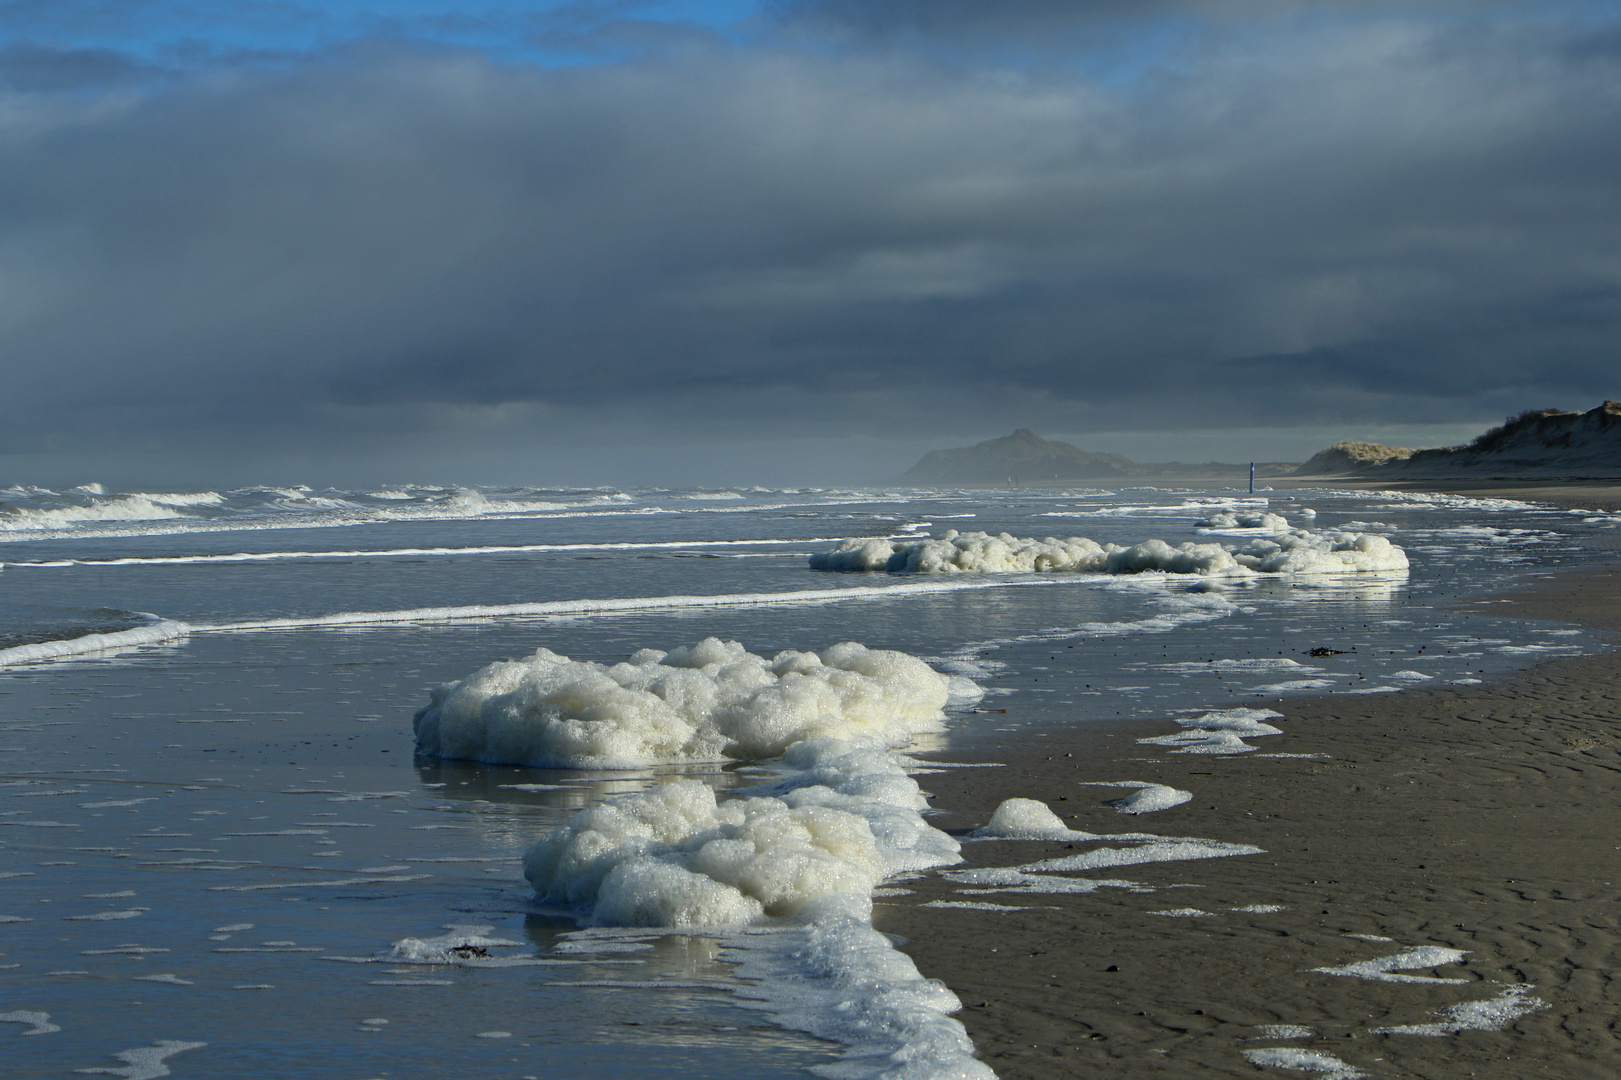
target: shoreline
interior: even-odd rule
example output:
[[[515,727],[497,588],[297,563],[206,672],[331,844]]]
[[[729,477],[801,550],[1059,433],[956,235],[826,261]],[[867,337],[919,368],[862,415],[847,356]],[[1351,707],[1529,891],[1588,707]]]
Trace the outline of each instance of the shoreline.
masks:
[[[1108,887],[1086,894],[968,894],[938,874],[902,883],[913,895],[879,900],[874,925],[899,938],[924,975],[943,980],[965,1003],[959,1014],[981,1056],[1003,1080],[1053,1080],[1103,1071],[1138,1077],[1307,1075],[1251,1063],[1243,1051],[1276,1047],[1333,1057],[1366,1077],[1606,1078],[1615,1075],[1621,984],[1611,977],[1621,943],[1621,705],[1621,651],[1549,661],[1481,685],[1272,702],[1284,734],[1254,740],[1255,752],[1228,757],[1173,754],[1120,741],[1156,733],[1141,723],[1088,725],[993,751],[1005,768],[947,770],[924,777],[941,828],[960,833],[984,823],[1004,798],[1036,798],[1058,811],[1071,828],[1099,834],[1143,832],[1258,846],[1264,854],[1126,866],[1081,876],[1130,879],[1153,892]],[[1621,631],[1621,566],[1555,578],[1505,598],[1522,615]],[[1376,1028],[1436,1022],[1449,1007],[1502,998],[1507,991],[1548,1003],[1499,1029],[1435,1036],[1374,1033]],[[1425,946],[1467,951],[1458,964],[1404,971],[1430,982],[1395,982],[1314,972]],[[1092,848],[1058,841],[965,842],[963,868],[1023,865]],[[1191,791],[1193,802],[1157,813],[1127,817],[1102,802],[1123,793],[1087,783],[1145,780]],[[995,903],[1022,911],[925,907],[940,902]],[[1296,1025],[1295,1038],[1265,1037],[1269,1025]],[[1197,907],[1208,915],[1168,916],[1156,912]],[[1274,912],[1232,910],[1256,905],[1282,907]]]

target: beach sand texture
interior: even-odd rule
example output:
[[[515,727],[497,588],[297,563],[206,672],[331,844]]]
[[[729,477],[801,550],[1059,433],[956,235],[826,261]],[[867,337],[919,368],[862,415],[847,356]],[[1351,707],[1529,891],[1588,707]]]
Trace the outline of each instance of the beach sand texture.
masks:
[[[1621,656],[1614,653],[1548,662],[1513,680],[1441,690],[1318,698],[1275,704],[1284,734],[1257,741],[1255,752],[1227,757],[1126,750],[1140,728],[1089,729],[1028,752],[998,755],[1006,767],[951,770],[924,777],[942,828],[960,831],[985,823],[1003,798],[1024,797],[1046,801],[1075,829],[1096,833],[1147,832],[1263,847],[1265,854],[1115,867],[1069,876],[1128,879],[1155,891],[1110,887],[1079,895],[962,892],[971,887],[933,876],[905,883],[914,895],[882,901],[876,924],[901,938],[923,972],[945,980],[966,1004],[960,1015],[985,1061],[1005,1080],[1066,1077],[1303,1076],[1402,1078],[1614,1078],[1621,1070]],[[1621,570],[1556,580],[1512,600],[1525,615],[1621,630]],[[1015,866],[1095,848],[1095,843],[996,841],[965,844],[967,867]],[[1380,1028],[1456,1022],[1463,1003],[1497,1001],[1518,1012],[1534,1001],[1547,1003],[1498,1029],[1439,1034],[1375,1033]],[[1152,781],[1193,792],[1193,801],[1163,812],[1127,817],[1102,801],[1126,793],[1087,782]],[[1467,952],[1457,963],[1387,971],[1428,981],[1395,981],[1314,971],[1386,958],[1426,946]],[[1022,910],[927,907],[930,902],[1000,904]],[[1294,1050],[1280,1062],[1255,1050]]]

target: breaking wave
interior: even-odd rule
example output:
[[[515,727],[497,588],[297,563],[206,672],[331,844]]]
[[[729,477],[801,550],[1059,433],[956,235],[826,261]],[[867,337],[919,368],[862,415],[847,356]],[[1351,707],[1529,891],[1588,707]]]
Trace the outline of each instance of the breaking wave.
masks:
[[[186,638],[194,628],[181,621],[159,620],[148,625],[122,631],[87,635],[76,638],[35,643],[0,649],[0,667],[44,661],[111,655],[143,647],[175,642]]]

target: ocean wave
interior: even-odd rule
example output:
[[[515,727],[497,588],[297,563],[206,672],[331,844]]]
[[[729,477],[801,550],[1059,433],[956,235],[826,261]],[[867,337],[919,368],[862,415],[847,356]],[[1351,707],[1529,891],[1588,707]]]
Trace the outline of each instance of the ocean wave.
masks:
[[[678,490],[635,493],[609,489],[470,488],[403,485],[363,490],[316,489],[301,485],[240,488],[224,492],[108,494],[101,485],[87,485],[62,493],[38,486],[18,485],[0,491],[0,537],[10,541],[75,537],[113,537],[298,528],[324,528],[380,523],[483,518],[489,520],[667,514],[732,514],[871,501],[872,496],[852,497],[848,493]]]
[[[969,588],[984,588],[1042,584],[1039,580],[1016,581],[976,581],[920,582],[880,586],[727,594],[653,596],[535,602],[504,605],[481,605],[341,613],[197,625],[193,629],[215,631],[257,631],[349,627],[404,623],[434,623],[516,617],[583,616],[694,608],[836,603],[855,600],[923,595]]]
[[[0,668],[36,662],[112,655],[154,645],[175,643],[187,637],[194,630],[188,623],[170,620],[158,620],[148,625],[117,632],[92,634],[70,639],[42,642],[0,649]]]
[[[272,551],[173,556],[133,556],[96,559],[65,559],[5,562],[0,565],[21,568],[57,568],[73,566],[185,565],[215,563],[262,562],[309,559],[414,557],[585,551],[675,550],[736,547],[761,547],[833,542],[836,538],[816,537],[801,539],[777,538],[737,540],[650,541],[642,542],[491,545],[460,547]]]
[[[160,501],[143,493],[93,501],[88,504],[71,504],[49,508],[36,508],[24,506],[8,506],[0,516],[0,531],[32,531],[56,529],[81,523],[128,521],[149,521],[184,517],[173,501]]]

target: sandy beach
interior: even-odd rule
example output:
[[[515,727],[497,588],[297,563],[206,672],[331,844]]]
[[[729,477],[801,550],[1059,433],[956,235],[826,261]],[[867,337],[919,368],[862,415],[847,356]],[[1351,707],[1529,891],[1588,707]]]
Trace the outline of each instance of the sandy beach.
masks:
[[[1006,797],[1037,798],[1055,808],[1074,829],[1097,833],[1145,832],[1258,846],[1265,854],[1128,866],[1083,876],[1128,879],[1154,891],[1112,887],[1085,894],[969,894],[937,875],[906,883],[914,894],[884,901],[876,925],[902,938],[923,973],[944,980],[965,1002],[961,1016],[983,1057],[1003,1079],[1116,1075],[1129,1077],[1307,1075],[1253,1064],[1243,1052],[1278,1047],[1333,1057],[1350,1068],[1339,1077],[1610,1078],[1621,1064],[1621,954],[1621,655],[1608,653],[1545,663],[1519,676],[1474,686],[1269,702],[1284,733],[1257,741],[1255,752],[1228,757],[1173,754],[1133,743],[1143,726],[1102,725],[996,754],[1004,768],[951,770],[924,777],[942,828],[963,832],[983,823]],[[1514,605],[1525,616],[1621,630],[1620,568],[1551,581],[1494,605]],[[1449,1021],[1446,1010],[1468,1002],[1534,999],[1546,1004],[1499,1029],[1441,1035],[1381,1034],[1375,1029]],[[1158,813],[1127,817],[1102,801],[1122,793],[1088,783],[1147,780],[1192,792],[1193,801]],[[1315,972],[1426,947],[1466,951],[1459,963],[1387,971],[1415,982]],[[1070,853],[1063,841],[991,841],[964,844],[968,867],[1013,866]],[[1560,502],[1611,509],[1614,489],[1589,489]],[[930,902],[1002,904],[1017,910],[927,907]],[[1498,490],[1497,496],[1550,499],[1542,489]],[[1267,1025],[1296,1026],[1284,1038]]]

